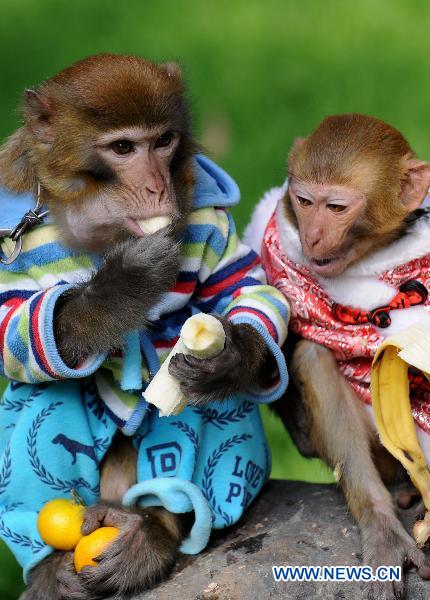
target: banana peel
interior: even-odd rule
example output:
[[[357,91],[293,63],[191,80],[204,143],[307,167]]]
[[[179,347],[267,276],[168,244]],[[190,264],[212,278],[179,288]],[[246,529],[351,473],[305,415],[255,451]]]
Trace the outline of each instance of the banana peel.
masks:
[[[392,455],[399,460],[407,471],[414,485],[420,493],[426,509],[425,519],[415,524],[413,534],[418,547],[424,546],[430,537],[430,472],[423,452],[417,437],[414,420],[412,416],[409,394],[408,368],[412,366],[421,371],[430,381],[430,332],[416,327],[411,327],[387,339],[379,346],[373,361],[371,375],[371,394],[375,420],[381,442]]]

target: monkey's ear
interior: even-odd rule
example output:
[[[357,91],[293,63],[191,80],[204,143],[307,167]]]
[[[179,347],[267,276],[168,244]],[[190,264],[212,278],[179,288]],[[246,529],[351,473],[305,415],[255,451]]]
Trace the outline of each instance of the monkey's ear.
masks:
[[[306,138],[295,138],[290,151],[288,155],[288,177],[292,176],[291,170],[292,172],[293,165],[297,166],[296,162],[299,155],[306,141]]]
[[[421,204],[428,192],[430,185],[430,164],[417,159],[409,159],[407,162],[407,171],[405,179],[402,185],[402,190],[401,197],[403,202],[410,211],[416,210]]]
[[[179,80],[182,80],[182,70],[180,66],[177,62],[167,62],[162,64],[161,67],[167,72],[168,76]]]
[[[0,185],[1,185],[16,193],[22,193],[29,190],[34,190],[37,183],[37,179],[31,159],[31,148],[35,141],[31,138],[31,134],[26,127],[20,127],[0,148]]]
[[[27,124],[36,139],[44,143],[51,143],[53,140],[51,121],[53,113],[53,108],[48,98],[41,93],[27,88],[24,93],[23,108]]]
[[[298,137],[294,139],[291,149],[291,152],[296,152],[300,150],[303,146],[305,142],[306,138],[300,137]]]
[[[291,147],[288,157],[288,162],[289,168],[295,159],[302,149],[307,138],[299,137],[295,138]]]

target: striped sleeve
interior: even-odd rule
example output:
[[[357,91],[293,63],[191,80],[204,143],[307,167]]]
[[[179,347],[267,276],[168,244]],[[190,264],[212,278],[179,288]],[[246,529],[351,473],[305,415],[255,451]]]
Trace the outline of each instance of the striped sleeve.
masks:
[[[208,240],[213,265],[214,248],[218,248],[216,265],[208,272],[207,263],[202,267],[197,294],[200,309],[204,312],[214,312],[225,316],[235,323],[246,323],[252,325],[263,337],[277,362],[279,377],[270,388],[255,390],[248,393],[253,400],[266,403],[276,400],[285,392],[288,382],[285,360],[280,349],[286,338],[289,315],[289,306],[283,294],[273,287],[268,285],[260,259],[254,251],[239,241],[232,215],[223,209],[216,209],[218,226],[213,234],[217,241],[216,245]]]
[[[0,352],[2,373],[10,379],[28,383],[35,383],[60,379],[85,377],[95,372],[106,358],[105,354],[89,357],[84,363],[73,369],[66,365],[59,354],[56,345],[53,326],[55,305],[59,297],[70,288],[71,284],[59,284],[42,291],[26,290],[9,290],[0,295]]]

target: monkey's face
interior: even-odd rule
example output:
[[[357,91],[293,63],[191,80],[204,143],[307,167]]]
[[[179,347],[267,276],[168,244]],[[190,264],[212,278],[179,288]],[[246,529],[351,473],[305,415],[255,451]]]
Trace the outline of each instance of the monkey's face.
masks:
[[[303,252],[311,269],[315,274],[325,277],[337,277],[349,266],[371,252],[390,243],[404,234],[407,228],[406,220],[409,214],[419,207],[427,193],[430,183],[430,164],[415,158],[412,149],[399,131],[380,120],[360,114],[329,116],[306,138],[295,139],[288,160],[289,187],[285,200],[285,207],[289,219],[298,228]]]
[[[164,216],[168,217],[172,230],[178,229],[185,209],[184,200],[181,196],[181,188],[175,185],[175,175],[172,171],[172,161],[176,155],[181,135],[167,126],[158,126],[149,128],[134,126],[103,133],[97,136],[92,145],[92,155],[87,161],[88,171],[68,183],[78,191],[84,186],[85,195],[80,194],[69,202],[58,204],[54,198],[49,205],[68,243],[73,246],[97,251],[128,236],[141,237],[146,235],[138,223],[151,217]]]
[[[325,277],[334,277],[342,273],[345,269],[368,251],[372,243],[371,238],[356,239],[356,224],[360,222],[367,204],[365,194],[357,189],[344,185],[334,185],[297,180],[293,177],[290,181],[288,190],[290,206],[296,219],[304,255],[308,259],[310,268],[315,274]]]
[[[64,70],[34,90],[26,90],[23,104],[24,126],[17,134],[21,147],[19,160],[11,153],[10,180],[24,179],[34,185],[40,182],[43,200],[48,206],[65,242],[79,249],[101,251],[128,236],[139,237],[145,235],[138,223],[151,217],[164,216],[170,219],[172,229],[178,231],[184,222],[191,207],[192,188],[194,182],[192,161],[195,145],[190,131],[188,109],[179,66],[170,63],[158,65],[138,57],[115,55],[100,55],[85,59]]]

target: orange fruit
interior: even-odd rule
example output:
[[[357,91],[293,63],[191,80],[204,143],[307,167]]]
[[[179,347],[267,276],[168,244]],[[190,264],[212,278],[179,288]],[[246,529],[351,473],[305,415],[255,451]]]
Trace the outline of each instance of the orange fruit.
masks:
[[[109,544],[119,535],[120,531],[117,527],[102,527],[97,529],[87,536],[83,536],[76,546],[74,556],[74,563],[76,571],[79,572],[84,566],[96,566],[97,564],[94,559],[98,557]]]
[[[85,507],[71,499],[55,499],[46,503],[42,508],[39,513],[37,521],[37,527],[43,541],[54,548],[67,551],[74,549],[76,545],[82,537],[81,528],[83,521],[83,515]]]

